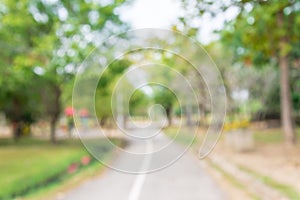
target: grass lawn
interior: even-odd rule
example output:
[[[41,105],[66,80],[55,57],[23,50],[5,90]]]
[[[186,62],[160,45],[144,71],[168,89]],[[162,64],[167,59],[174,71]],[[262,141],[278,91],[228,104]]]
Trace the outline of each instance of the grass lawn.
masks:
[[[279,143],[284,142],[284,135],[281,128],[272,128],[274,129],[269,129],[253,130],[253,133],[254,141],[262,144],[266,144]],[[168,137],[169,136],[171,139],[175,139],[176,141],[185,145],[189,144],[193,139],[194,135],[188,128],[182,128],[180,133],[178,135],[177,133],[178,127],[169,127],[164,129],[164,131]],[[194,138],[193,145],[200,145],[203,140],[205,131],[200,129],[201,134],[198,133],[196,137]],[[299,144],[300,138],[300,127],[297,127],[296,130],[297,138]],[[223,138],[224,132],[221,136],[221,140]]]
[[[30,139],[22,139],[16,144],[11,140],[6,139],[4,140],[0,140],[0,156],[1,160],[0,165],[0,199],[10,199],[21,195],[25,195],[58,180],[61,176],[66,176],[68,167],[73,163],[80,163],[82,157],[89,155],[79,140],[61,141],[56,145],[51,144],[47,141],[42,141]],[[108,146],[107,148],[103,148],[103,154],[108,154],[112,149],[109,144],[103,140],[103,146]]]
[[[268,129],[256,130],[253,131],[254,137],[255,142],[268,144],[273,143],[277,143],[284,142],[284,135],[281,128],[276,128],[272,129]],[[300,127],[297,127],[296,130],[297,138],[299,142],[300,136]]]
[[[199,134],[199,129],[198,131],[195,135],[194,131],[195,127],[194,127],[191,129],[185,127],[181,128],[179,133],[176,131],[180,128],[171,126],[172,127],[168,127],[163,130],[165,134],[173,140],[174,140],[184,145],[188,145],[191,144],[192,146],[195,145],[199,144],[203,138],[204,135],[203,134]]]
[[[98,162],[92,162],[91,164],[86,167],[82,168],[75,173],[73,174],[67,175],[62,177],[57,181],[50,183],[43,187],[38,188],[22,197],[22,200],[50,200],[57,199],[59,195],[59,194],[67,192],[77,187],[86,181],[98,176],[100,176],[105,170],[105,166]],[[111,154],[110,156],[107,157],[111,157]]]

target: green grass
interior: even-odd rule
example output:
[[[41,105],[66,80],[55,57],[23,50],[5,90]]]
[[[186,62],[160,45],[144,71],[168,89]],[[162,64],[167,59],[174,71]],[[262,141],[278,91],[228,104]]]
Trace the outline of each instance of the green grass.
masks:
[[[64,191],[75,187],[79,184],[88,179],[102,172],[102,168],[105,166],[98,162],[92,162],[91,164],[86,167],[80,169],[77,173],[68,175],[62,177],[57,181],[52,182],[43,187],[38,188],[22,197],[22,199],[27,200],[31,200],[50,199],[54,199],[57,193],[62,190]]]
[[[281,129],[279,128],[275,128],[277,129],[270,129],[254,130],[253,133],[254,141],[258,143],[265,144],[274,144],[283,143],[284,141],[284,135]],[[183,128],[179,134],[177,134],[178,127],[169,127],[164,129],[165,134],[176,141],[185,145],[190,144],[190,143],[193,139],[194,136],[192,131],[187,128]],[[203,137],[204,136],[198,134],[195,138],[193,142],[193,144],[198,144],[202,141]],[[300,127],[296,127],[296,132],[298,140],[300,140]]]
[[[226,172],[218,165],[214,163],[209,160],[208,159],[208,164],[213,168],[221,173],[224,178],[231,184],[237,188],[238,188],[244,191],[251,199],[256,200],[261,200],[261,198],[254,194],[249,192],[247,189],[247,187],[238,181],[235,177],[230,174]]]
[[[190,144],[194,145],[198,143],[199,141],[199,135],[196,135],[196,138],[195,135],[194,130],[192,129],[185,128],[181,129],[179,133],[177,133],[177,132],[179,128],[177,127],[168,127],[163,130],[165,134],[173,140],[174,139],[175,141],[184,145],[188,145]]]
[[[296,189],[291,186],[281,183],[275,180],[268,176],[264,175],[261,174],[248,168],[244,166],[239,166],[239,169],[246,172],[246,173],[250,174],[254,177],[260,180],[265,184],[274,189],[278,191],[292,200],[299,200],[300,198],[300,194]]]
[[[259,143],[270,144],[280,143],[284,142],[284,135],[281,129],[279,128],[275,128],[277,129],[271,129],[255,130],[254,133],[254,140]],[[300,139],[300,128],[299,126],[296,130],[297,138]]]
[[[24,195],[53,182],[60,177],[67,174],[67,169],[70,164],[74,162],[79,162],[82,157],[89,154],[88,153],[83,146],[80,141],[76,140],[68,141],[62,141],[57,144],[53,145],[47,141],[43,141],[28,139],[22,139],[17,144],[7,138],[6,140],[0,140],[0,156],[1,160],[0,165],[0,199],[10,199],[20,195]],[[107,153],[112,149],[104,148],[107,152],[102,153]],[[103,146],[110,145],[103,141]]]
[[[272,143],[278,143],[283,142],[283,135],[281,129],[277,128],[279,129],[270,129],[260,130],[254,131],[253,137],[256,142],[269,144]]]

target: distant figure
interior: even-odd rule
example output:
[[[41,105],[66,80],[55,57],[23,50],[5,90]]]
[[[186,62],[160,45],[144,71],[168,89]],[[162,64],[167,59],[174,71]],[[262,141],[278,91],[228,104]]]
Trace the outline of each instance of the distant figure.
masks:
[[[81,109],[79,112],[79,114],[82,126],[84,127],[82,128],[88,128],[89,117],[90,115],[88,110],[84,108],[85,109]]]
[[[69,106],[69,108],[68,106],[65,110],[65,115],[67,119],[67,125],[69,138],[71,138],[71,134],[74,127],[74,119],[73,121],[74,110],[73,108]]]

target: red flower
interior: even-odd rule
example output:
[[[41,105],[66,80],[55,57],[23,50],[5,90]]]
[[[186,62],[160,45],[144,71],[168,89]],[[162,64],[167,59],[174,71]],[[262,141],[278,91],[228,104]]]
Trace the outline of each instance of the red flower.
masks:
[[[82,157],[81,161],[82,165],[88,165],[90,163],[91,159],[89,156],[86,156]]]
[[[76,172],[78,168],[78,164],[77,163],[73,163],[68,167],[67,172],[70,174]]]
[[[75,111],[72,107],[68,106],[70,107],[65,108],[65,112],[64,110],[66,116],[71,117],[74,115]]]

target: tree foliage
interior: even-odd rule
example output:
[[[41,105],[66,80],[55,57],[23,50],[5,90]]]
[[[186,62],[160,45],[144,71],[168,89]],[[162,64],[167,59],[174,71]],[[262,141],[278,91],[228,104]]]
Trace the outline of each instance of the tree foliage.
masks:
[[[267,65],[278,66],[280,70],[280,84],[281,116],[283,128],[287,144],[291,144],[295,142],[295,132],[293,126],[291,98],[290,81],[290,66],[299,65],[299,60],[300,12],[300,2],[293,0],[283,0],[263,1],[257,0],[253,1],[245,0],[240,0],[220,1],[216,2],[209,0],[200,0],[196,1],[192,1],[193,7],[191,12],[191,16],[201,16],[208,15],[212,17],[222,14],[224,16],[232,11],[236,12],[236,16],[226,22],[225,28],[221,32],[220,36],[223,44],[233,50],[234,61],[242,63],[249,66],[253,65],[259,67]],[[192,6],[188,1],[184,1],[185,6]],[[191,20],[189,16],[184,22]]]
[[[112,34],[126,29],[127,25],[122,23],[114,10],[125,2],[121,0],[116,0],[108,3],[103,1],[89,1],[81,0],[69,1],[61,0],[63,1],[9,0],[4,0],[0,2],[0,44],[1,48],[6,50],[0,52],[0,71],[3,76],[0,77],[1,99],[1,110],[4,110],[9,118],[17,118],[19,122],[24,122],[23,117],[16,117],[18,116],[29,115],[35,118],[39,117],[35,113],[36,107],[45,106],[39,111],[42,116],[48,118],[51,123],[51,130],[52,140],[55,141],[55,127],[62,109],[64,103],[60,100],[65,89],[64,86],[73,79],[77,68],[93,48],[97,47],[105,38]],[[21,102],[18,109],[15,104],[10,106],[11,102]],[[11,121],[16,121],[16,119],[11,119]],[[39,90],[44,87],[45,90]]]
[[[131,63],[129,60],[125,59],[118,59],[120,60],[116,60],[109,65],[108,66],[103,72],[100,77],[97,88],[95,99],[95,105],[97,116],[100,122],[101,122],[103,126],[107,120],[107,119],[111,118],[113,113],[112,106],[112,100],[113,95],[114,87],[116,84],[116,82],[123,72],[130,67]]]
[[[161,105],[164,109],[168,120],[168,124],[171,125],[172,123],[172,115],[174,103],[176,101],[176,97],[174,93],[167,88],[162,86],[158,86],[154,88],[154,96],[153,98],[155,103]]]

